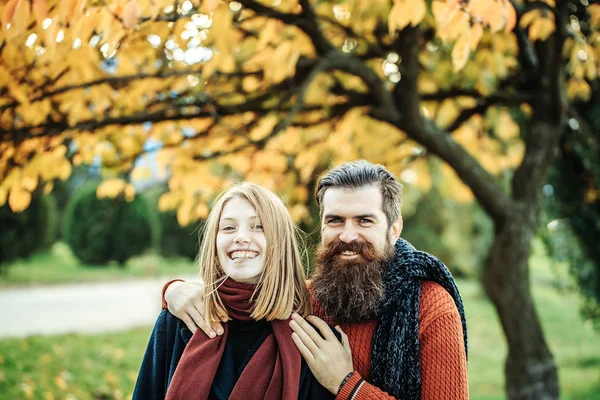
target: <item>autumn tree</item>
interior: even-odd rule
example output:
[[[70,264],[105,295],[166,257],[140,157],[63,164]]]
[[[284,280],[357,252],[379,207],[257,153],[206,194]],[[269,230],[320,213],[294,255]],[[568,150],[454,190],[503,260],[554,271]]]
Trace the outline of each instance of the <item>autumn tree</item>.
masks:
[[[3,5],[0,53],[0,205],[6,202],[16,211],[27,208],[33,190],[42,185],[50,192],[53,180],[68,178],[73,165],[101,163],[106,182],[97,190],[108,197],[132,192],[130,181],[148,176],[148,159],[161,166],[159,174],[169,179],[169,191],[159,199],[162,209],[175,209],[182,226],[206,215],[210,198],[238,176],[258,181],[282,193],[297,221],[308,220],[309,187],[317,174],[332,163],[360,157],[385,164],[402,178],[426,190],[431,182],[422,156],[435,155],[445,162],[442,171],[449,195],[466,200],[474,197],[494,222],[495,238],[484,267],[483,284],[497,311],[509,345],[506,363],[506,389],[510,399],[556,399],[559,395],[556,366],[545,339],[531,296],[528,268],[531,241],[539,223],[541,191],[566,122],[580,118],[570,109],[573,99],[586,99],[590,94],[589,81],[597,77],[600,8],[587,0],[445,0],[346,0],[330,1],[290,0],[203,0],[10,0]]]

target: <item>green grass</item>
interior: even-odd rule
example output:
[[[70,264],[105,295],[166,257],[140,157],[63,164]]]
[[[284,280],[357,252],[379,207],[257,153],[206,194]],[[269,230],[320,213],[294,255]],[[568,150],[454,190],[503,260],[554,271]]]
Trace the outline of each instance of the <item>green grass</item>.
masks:
[[[118,399],[130,397],[144,350],[150,333],[150,328],[115,334],[86,336],[82,335],[73,335],[0,340],[0,399],[32,398],[37,399]],[[534,296],[548,340],[560,369],[560,379],[563,399],[576,400],[600,399],[600,335],[581,319],[577,311],[577,300],[575,296],[561,294],[549,286],[544,284],[534,289]],[[493,308],[475,281],[458,281],[464,299],[469,324],[470,344],[469,377],[471,398],[484,400],[503,399],[503,365],[506,349],[506,344]]]
[[[0,340],[0,399],[125,399],[130,398],[151,327],[121,333],[101,335],[73,335]],[[553,286],[557,275],[550,272],[547,260],[536,245],[531,262],[534,300],[549,344],[559,367],[559,375],[563,400],[600,400],[600,334],[594,331],[590,324],[582,320],[578,311],[578,297],[573,293],[557,291]],[[506,353],[506,344],[496,313],[476,281],[458,280],[465,305],[469,327],[469,378],[471,398],[485,400],[504,399],[504,360]],[[173,261],[150,255],[132,259],[125,269],[115,266],[106,269],[80,266],[64,246],[58,245],[49,253],[37,255],[25,263],[13,265],[9,276],[0,281],[0,285],[117,279],[139,276],[176,275],[193,273],[194,269],[188,260]],[[569,276],[559,271],[559,278],[564,281]]]
[[[4,268],[6,273],[0,274],[0,287],[45,284],[72,283],[95,281],[108,281],[142,277],[177,276],[196,274],[197,270],[192,260],[184,258],[163,258],[151,252],[128,260],[125,266],[121,266],[116,263],[101,266],[83,265],[72,253],[66,244],[58,242],[49,250],[35,254],[28,259],[15,261]]]

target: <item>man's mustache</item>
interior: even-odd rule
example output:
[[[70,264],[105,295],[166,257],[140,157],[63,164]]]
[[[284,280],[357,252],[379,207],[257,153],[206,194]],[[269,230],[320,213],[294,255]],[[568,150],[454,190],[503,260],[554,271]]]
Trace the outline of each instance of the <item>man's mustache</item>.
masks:
[[[324,259],[330,259],[339,254],[346,251],[355,252],[353,253],[361,254],[366,261],[371,261],[377,258],[378,253],[373,246],[369,243],[363,240],[354,240],[350,242],[344,242],[338,239],[323,248],[323,253],[322,255]]]

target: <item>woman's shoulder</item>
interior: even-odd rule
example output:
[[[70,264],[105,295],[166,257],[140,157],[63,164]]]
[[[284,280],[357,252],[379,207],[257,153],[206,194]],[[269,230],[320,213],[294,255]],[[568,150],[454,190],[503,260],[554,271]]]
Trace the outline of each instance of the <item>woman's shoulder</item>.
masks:
[[[183,321],[172,314],[166,309],[163,309],[158,316],[155,324],[153,334],[158,335],[165,335],[168,337],[177,335],[181,335],[185,342],[187,343],[193,334],[187,327]]]

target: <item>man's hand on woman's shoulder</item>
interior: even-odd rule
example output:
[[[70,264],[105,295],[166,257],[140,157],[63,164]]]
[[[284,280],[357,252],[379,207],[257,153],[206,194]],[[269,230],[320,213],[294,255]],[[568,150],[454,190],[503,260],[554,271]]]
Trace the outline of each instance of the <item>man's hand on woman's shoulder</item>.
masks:
[[[204,319],[204,284],[200,282],[174,281],[169,284],[164,293],[164,299],[166,302],[168,310],[175,316],[184,322],[190,331],[194,332],[199,328],[207,335],[212,338],[223,333],[223,329],[221,324],[217,323],[212,326]]]

